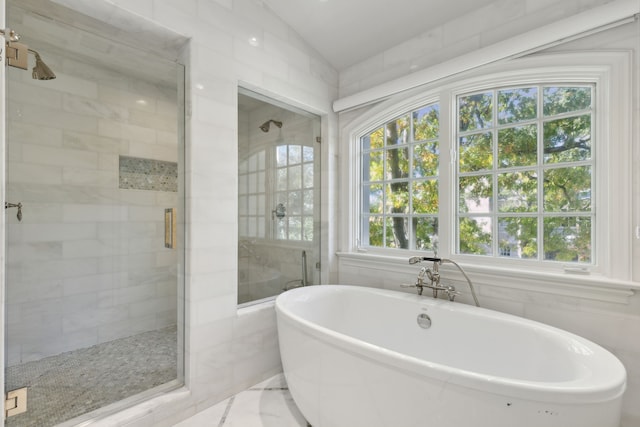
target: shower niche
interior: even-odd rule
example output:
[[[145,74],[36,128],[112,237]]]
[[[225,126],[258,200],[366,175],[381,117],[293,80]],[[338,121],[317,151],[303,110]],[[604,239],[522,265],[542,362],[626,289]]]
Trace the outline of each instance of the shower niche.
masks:
[[[249,305],[275,296],[288,289],[320,283],[320,117],[313,114],[241,87],[238,96],[238,305]]]

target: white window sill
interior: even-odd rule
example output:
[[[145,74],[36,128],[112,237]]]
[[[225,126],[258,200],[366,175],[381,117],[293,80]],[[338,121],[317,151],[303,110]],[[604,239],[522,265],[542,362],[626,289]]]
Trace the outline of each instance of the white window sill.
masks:
[[[624,304],[628,304],[630,299],[640,288],[640,283],[630,281],[616,280],[593,274],[589,275],[531,271],[491,266],[484,266],[460,263],[474,284],[483,285],[565,296]],[[406,274],[410,272],[417,272],[416,265],[408,265],[409,254],[405,257],[397,257],[371,254],[338,252],[337,254],[341,266]],[[443,276],[455,280],[464,280],[454,267],[444,264],[442,268]]]

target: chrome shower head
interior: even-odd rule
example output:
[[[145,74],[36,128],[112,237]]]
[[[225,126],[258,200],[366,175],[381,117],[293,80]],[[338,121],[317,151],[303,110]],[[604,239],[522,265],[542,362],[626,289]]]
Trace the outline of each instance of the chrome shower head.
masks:
[[[40,56],[36,51],[30,49],[28,50],[35,55],[36,63],[32,71],[32,78],[38,80],[51,80],[56,78],[55,74],[42,60]]]
[[[275,124],[278,128],[282,128],[283,123],[280,121],[278,121],[271,119],[267,121],[260,126],[259,127],[262,131],[266,133],[267,132],[270,130],[270,125],[271,123]]]

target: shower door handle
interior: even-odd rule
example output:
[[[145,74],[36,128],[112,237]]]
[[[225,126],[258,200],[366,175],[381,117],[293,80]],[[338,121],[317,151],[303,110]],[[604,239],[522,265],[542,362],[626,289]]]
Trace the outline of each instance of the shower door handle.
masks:
[[[173,249],[176,248],[177,239],[176,238],[177,234],[176,219],[176,212],[175,208],[169,208],[165,210],[165,248]]]
[[[10,208],[16,207],[18,209],[17,214],[17,218],[19,222],[22,220],[22,203],[20,202],[16,204],[8,202],[5,202],[5,209]]]

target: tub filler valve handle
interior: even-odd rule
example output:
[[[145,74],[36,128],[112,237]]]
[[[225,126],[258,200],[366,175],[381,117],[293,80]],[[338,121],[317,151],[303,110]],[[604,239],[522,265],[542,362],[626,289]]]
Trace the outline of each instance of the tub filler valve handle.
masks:
[[[445,287],[444,291],[446,294],[449,300],[450,301],[454,301],[455,297],[461,295],[461,294],[458,290],[457,292],[455,288],[453,285],[449,285]]]
[[[422,295],[423,288],[421,284],[420,286],[419,283],[415,283],[417,284],[401,284],[400,287],[403,288],[417,288],[419,296],[420,295]]]

